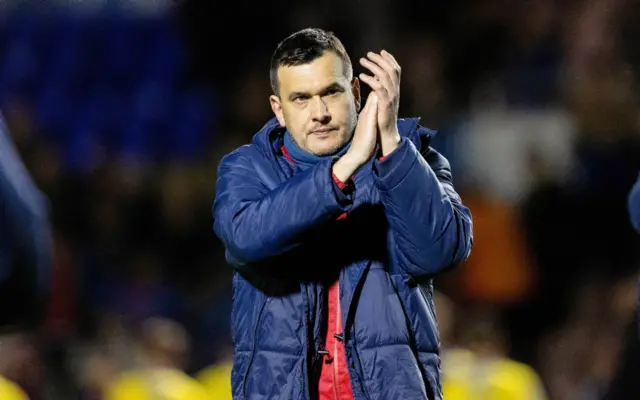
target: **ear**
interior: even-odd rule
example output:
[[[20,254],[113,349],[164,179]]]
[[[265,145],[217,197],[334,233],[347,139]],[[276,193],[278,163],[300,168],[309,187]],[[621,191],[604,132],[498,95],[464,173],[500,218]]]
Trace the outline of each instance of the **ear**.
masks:
[[[356,111],[359,112],[361,108],[361,96],[359,79],[356,77],[352,79],[351,88],[353,94],[356,107]]]
[[[273,112],[282,127],[285,127],[285,121],[283,113],[282,106],[280,99],[276,96],[272,94],[269,98],[270,104]]]

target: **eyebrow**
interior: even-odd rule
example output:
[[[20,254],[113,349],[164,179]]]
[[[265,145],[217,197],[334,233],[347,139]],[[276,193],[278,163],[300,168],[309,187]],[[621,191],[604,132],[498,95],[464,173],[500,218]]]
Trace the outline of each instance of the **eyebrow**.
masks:
[[[335,82],[334,82],[320,91],[320,95],[323,95],[331,91],[341,91],[341,92],[345,90],[339,83]],[[287,98],[291,101],[299,97],[311,97],[311,94],[307,92],[292,92]]]

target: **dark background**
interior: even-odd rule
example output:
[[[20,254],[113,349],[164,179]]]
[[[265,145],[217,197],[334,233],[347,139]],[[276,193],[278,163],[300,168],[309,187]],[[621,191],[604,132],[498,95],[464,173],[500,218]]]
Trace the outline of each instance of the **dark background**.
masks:
[[[222,2],[187,0],[147,7],[114,1],[97,8],[21,2],[0,6],[0,104],[16,143],[35,180],[50,199],[55,240],[54,291],[46,310],[46,323],[29,339],[31,367],[43,373],[13,380],[26,383],[34,398],[82,398],[90,393],[82,364],[92,353],[133,334],[142,319],[160,315],[177,321],[189,330],[193,350],[187,372],[194,373],[221,360],[228,348],[231,269],[224,262],[222,247],[213,234],[210,209],[219,157],[249,140],[269,117],[269,57],[279,40],[299,29],[313,25],[333,31],[343,40],[359,72],[357,59],[368,51],[389,50],[403,67],[401,116],[421,116],[423,125],[441,130],[433,145],[450,159],[454,169],[454,181],[475,218],[475,247],[468,264],[436,280],[436,289],[455,303],[461,330],[468,316],[489,309],[503,321],[509,356],[535,367],[552,399],[601,398],[620,371],[627,346],[632,342],[638,266],[638,238],[629,225],[625,199],[640,169],[638,89],[640,14],[637,2],[606,0],[577,1],[525,0],[431,1],[320,1],[313,6],[288,0]],[[115,365],[128,365],[114,354]]]

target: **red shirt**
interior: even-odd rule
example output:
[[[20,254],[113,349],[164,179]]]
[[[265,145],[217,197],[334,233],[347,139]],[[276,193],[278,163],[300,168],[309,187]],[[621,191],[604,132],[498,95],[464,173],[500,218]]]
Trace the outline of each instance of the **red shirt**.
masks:
[[[325,341],[325,349],[330,353],[325,358],[322,367],[319,383],[319,400],[353,400],[353,397],[349,375],[346,362],[346,357],[343,340],[342,323],[340,301],[339,281],[336,281],[329,289],[327,293],[328,299],[328,308],[327,319],[328,323],[327,335]]]
[[[346,356],[343,339],[344,338],[340,300],[340,290],[339,281],[337,281],[327,290],[327,333],[325,341],[325,348],[329,353],[325,358],[322,367],[319,383],[319,400],[353,400],[352,390],[346,360]],[[331,176],[342,191],[348,186],[339,180],[335,175]],[[338,218],[338,220],[346,219],[347,214],[343,213]]]

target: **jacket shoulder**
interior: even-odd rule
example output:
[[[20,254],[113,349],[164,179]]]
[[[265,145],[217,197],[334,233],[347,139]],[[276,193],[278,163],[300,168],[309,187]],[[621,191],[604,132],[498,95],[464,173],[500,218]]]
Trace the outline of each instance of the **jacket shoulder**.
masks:
[[[412,118],[402,118],[398,119],[398,130],[401,136],[405,137],[413,142],[413,143],[420,152],[424,152],[428,151],[432,139],[438,132],[420,125],[420,117],[414,117]]]
[[[240,147],[223,157],[218,167],[217,182],[218,188],[222,182],[226,188],[231,181],[238,183],[242,181],[245,185],[250,182],[261,187],[273,189],[279,184],[280,180],[277,170],[277,160],[264,153],[262,147],[253,143]]]
[[[254,158],[260,155],[260,153],[254,144],[247,144],[239,147],[222,157],[221,162],[220,160],[219,168],[225,168],[242,166],[246,167],[251,165]]]

